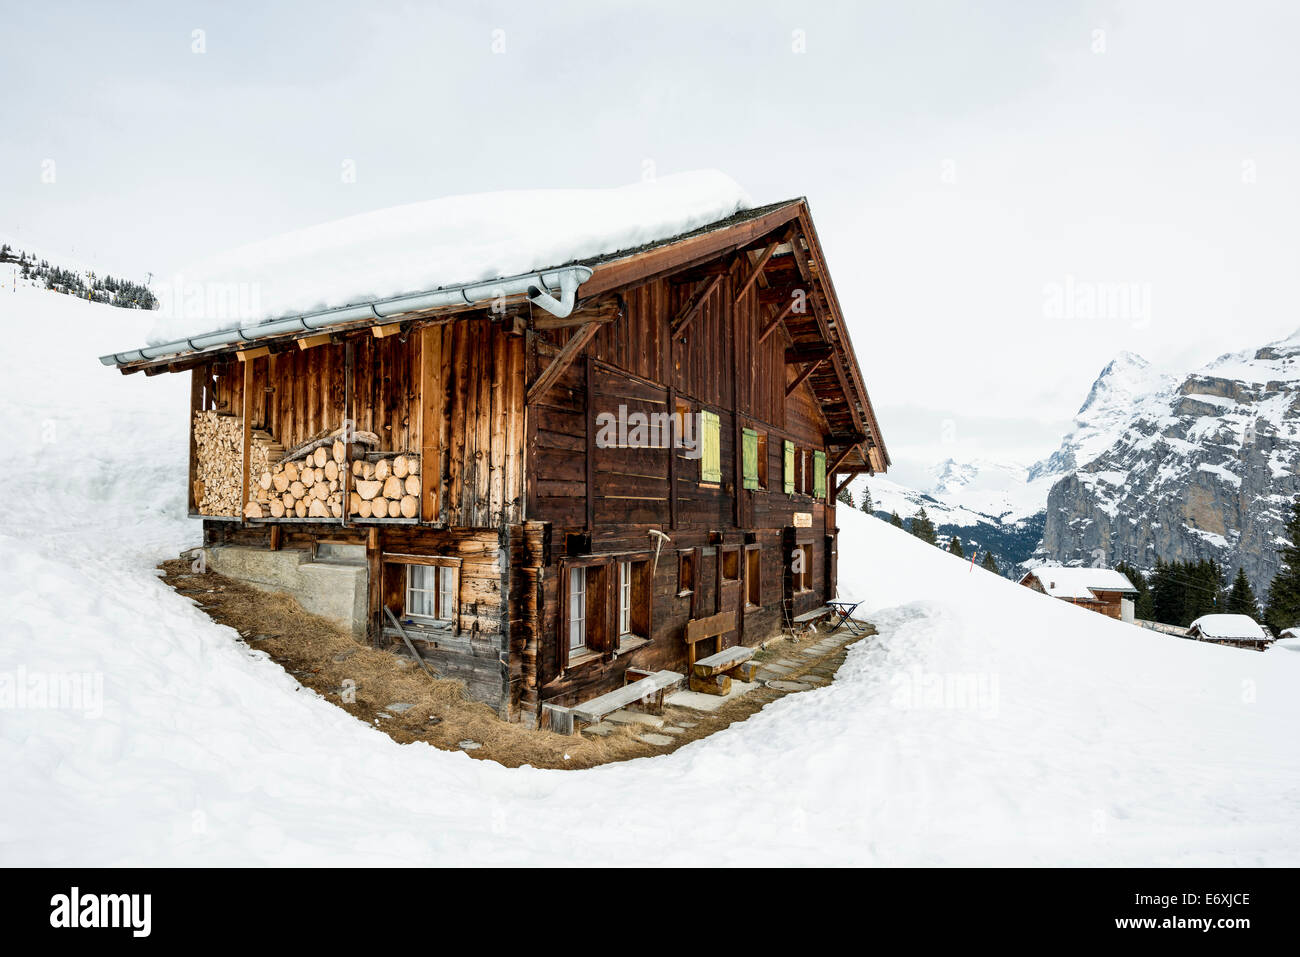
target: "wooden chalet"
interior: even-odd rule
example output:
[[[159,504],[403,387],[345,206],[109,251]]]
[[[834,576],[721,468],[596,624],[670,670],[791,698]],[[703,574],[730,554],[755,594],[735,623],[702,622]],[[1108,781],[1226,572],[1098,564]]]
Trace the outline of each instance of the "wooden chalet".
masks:
[[[1132,622],[1134,618],[1133,600],[1138,591],[1125,575],[1113,569],[1054,566],[1044,566],[1033,570],[1022,577],[1020,584],[1050,596],[1088,609],[1113,618]]]
[[[751,209],[671,239],[537,273],[529,287],[498,283],[495,294],[463,288],[459,303],[422,298],[342,309],[298,323],[264,322],[212,343],[209,336],[102,358],[125,373],[190,375],[190,506],[209,554],[293,552],[295,562],[349,566],[361,582],[353,628],[372,644],[405,653],[408,647],[509,719],[537,723],[545,705],[571,707],[661,671],[684,672],[698,657],[760,642],[821,611],[836,594],[836,494],[854,474],[883,472],[890,463],[807,204],[799,199]],[[639,432],[640,421],[673,422],[695,431],[693,448]]]

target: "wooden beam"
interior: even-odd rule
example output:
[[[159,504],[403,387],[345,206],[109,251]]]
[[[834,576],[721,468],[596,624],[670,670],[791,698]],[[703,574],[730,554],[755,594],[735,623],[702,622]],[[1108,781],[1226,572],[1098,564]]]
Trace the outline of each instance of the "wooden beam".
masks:
[[[837,483],[834,489],[834,493],[829,504],[836,502],[842,492],[856,476],[856,473],[848,473],[842,480]]]
[[[795,299],[790,299],[786,303],[784,307],[768,324],[763,330],[758,339],[757,344],[761,345],[783,322],[792,311],[795,303]]]
[[[243,431],[242,452],[241,494],[239,505],[240,521],[244,521],[244,510],[248,501],[250,485],[250,462],[252,422],[251,408],[252,374],[252,363],[245,361],[242,367],[242,397],[241,410]],[[243,359],[242,352],[239,358]]]
[[[593,322],[587,324],[573,333],[570,339],[556,355],[549,366],[540,374],[528,390],[525,404],[532,404],[552,386],[568,368],[599,330],[602,324]]]
[[[442,372],[442,327],[427,327],[419,331],[421,339],[418,401],[420,453],[420,513],[422,522],[437,522],[441,500],[441,468],[440,423],[446,413]]]
[[[586,446],[584,483],[586,487],[585,510],[585,527],[588,532],[594,531],[595,473],[594,475],[596,427],[595,423],[593,363],[591,357],[587,356],[584,363],[585,419],[585,440]]]
[[[372,334],[376,339],[382,339],[402,332],[402,324],[394,322],[387,324],[370,326]]]
[[[677,491],[676,470],[677,450],[675,446],[678,433],[677,427],[672,427],[670,431],[668,454],[669,512],[669,529],[677,529]],[[670,383],[667,390],[667,410],[671,422],[676,422],[676,391]]]
[[[847,459],[849,455],[859,448],[860,443],[855,443],[844,449],[830,464],[827,468],[827,474],[831,474],[838,470],[839,466]]]
[[[344,395],[343,399],[345,423],[350,422],[352,427],[345,432],[345,467],[342,484],[343,514],[341,523],[345,528],[350,520],[351,495],[353,484],[352,464],[353,460],[352,436],[358,428],[355,419],[355,342],[349,338],[344,345]]]
[[[296,340],[297,345],[300,350],[305,350],[319,346],[328,344],[331,340],[331,336],[328,332],[306,337]]]
[[[238,359],[241,363],[245,363],[259,357],[269,355],[271,351],[269,347],[259,347],[241,351],[236,354]]]
[[[639,282],[655,275],[681,268],[687,264],[709,258],[721,251],[744,246],[797,219],[806,205],[800,200],[786,204],[759,217],[729,226],[715,229],[594,267],[596,272],[582,287],[585,295],[591,295]]]
[[[822,363],[825,360],[820,358],[809,363],[797,377],[787,386],[785,394],[788,399],[813,373]]]
[[[722,281],[725,275],[719,274],[698,288],[682,307],[670,325],[670,335],[674,338],[694,319],[701,309],[705,300],[718,286]]]
[[[739,287],[733,298],[733,302],[739,302],[758,278],[780,245],[782,241],[778,240],[768,246],[753,264],[751,270]]]

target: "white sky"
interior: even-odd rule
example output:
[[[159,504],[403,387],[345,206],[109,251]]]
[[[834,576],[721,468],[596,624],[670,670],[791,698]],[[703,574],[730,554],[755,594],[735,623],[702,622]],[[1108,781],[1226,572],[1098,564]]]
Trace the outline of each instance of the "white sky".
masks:
[[[740,180],[758,202],[808,195],[898,475],[908,482],[939,457],[1034,458],[1052,449],[1101,366],[1127,348],[1174,372],[1288,334],[1300,325],[1293,274],[1300,259],[1299,3],[1096,3],[910,4],[655,3],[435,4],[143,4],[6,4],[0,36],[0,77],[5,93],[0,149],[0,231],[126,274],[161,273],[214,250],[351,213],[454,193],[497,189],[621,184],[639,179],[648,162],[660,173],[716,166]],[[1133,306],[1093,319],[1049,309],[1050,290],[1131,289]],[[206,53],[192,53],[193,30],[205,30]],[[356,182],[342,182],[343,161],[355,162]],[[44,161],[54,160],[55,182],[41,182]]]

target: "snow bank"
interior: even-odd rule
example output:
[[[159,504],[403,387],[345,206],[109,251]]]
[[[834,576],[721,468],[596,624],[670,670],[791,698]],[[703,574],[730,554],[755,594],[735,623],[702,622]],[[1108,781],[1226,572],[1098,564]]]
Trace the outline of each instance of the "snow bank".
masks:
[[[501,192],[449,197],[369,212],[252,243],[199,262],[156,284],[163,310],[148,339],[151,345],[258,321],[469,282],[500,278],[620,251],[681,234],[725,218],[750,206],[749,197],[737,183],[718,171],[696,171],[613,189],[567,189]]]
[[[783,699],[742,724],[670,754],[577,773],[506,768],[421,744],[400,746],[315,695],[162,585],[151,565],[195,540],[198,529],[183,519],[185,376],[124,377],[96,365],[94,355],[142,316],[34,290],[0,298],[0,317],[15,340],[0,358],[0,409],[23,429],[16,461],[0,473],[0,497],[7,505],[0,546],[0,697],[15,684],[84,674],[101,683],[102,701],[56,709],[0,700],[0,757],[7,779],[0,796],[0,864],[576,864],[1296,864],[1300,859],[1297,813],[1300,655],[1264,655],[1149,634],[1019,587],[853,510],[841,509],[841,579],[844,591],[864,599],[882,635],[855,647],[833,686]],[[76,346],[52,365],[34,361],[36,338],[56,331]],[[51,442],[40,441],[45,421],[56,423]]]

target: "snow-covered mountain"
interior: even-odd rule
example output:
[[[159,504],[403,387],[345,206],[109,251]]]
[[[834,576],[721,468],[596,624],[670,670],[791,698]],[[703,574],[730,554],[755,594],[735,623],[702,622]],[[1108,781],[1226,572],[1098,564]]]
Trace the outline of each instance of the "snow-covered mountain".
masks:
[[[926,488],[911,488],[879,476],[868,481],[877,514],[910,517],[923,507],[934,522],[942,540],[958,535],[963,541],[992,551],[1000,569],[1013,576],[1033,563],[1033,554],[1040,549],[1049,494],[1055,483],[1094,459],[1117,441],[1148,402],[1172,392],[1178,379],[1155,371],[1143,357],[1124,351],[1102,369],[1058,447],[1049,455],[1031,465],[983,460],[961,461],[949,458],[932,466]]]
[[[1148,568],[1157,558],[1190,560],[1213,557],[1231,570],[1242,566],[1257,592],[1265,591],[1277,569],[1276,549],[1288,506],[1300,492],[1300,331],[1288,338],[1256,350],[1222,356],[1169,387],[1134,396],[1133,415],[1114,439],[1055,483],[1048,498],[1041,557],[1067,562],[1126,561]]]
[[[1158,372],[1142,357],[1130,352],[1123,352],[1106,365],[1092,385],[1085,401],[1076,414],[1073,425],[1053,454],[1030,467],[1027,478],[1042,495],[1038,500],[1038,509],[1045,507],[1048,492],[1055,481],[1080,466],[1090,462],[1114,444],[1149,400],[1169,393],[1177,384],[1176,377]],[[1043,478],[1052,480],[1044,485]]]

